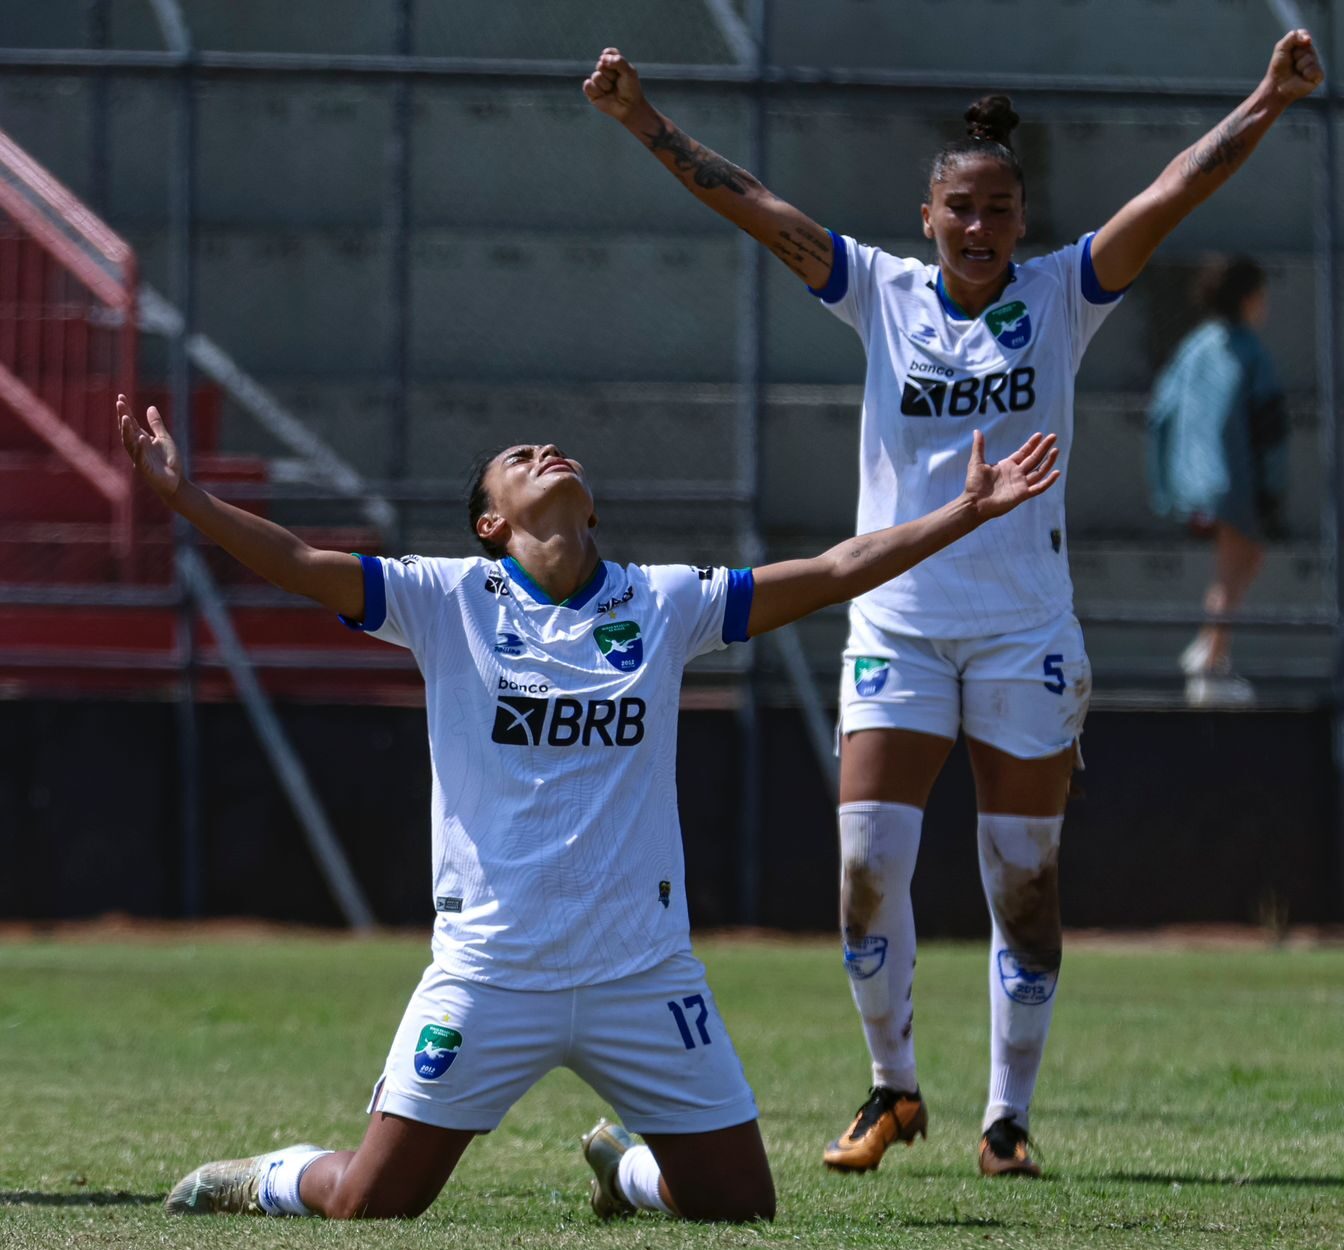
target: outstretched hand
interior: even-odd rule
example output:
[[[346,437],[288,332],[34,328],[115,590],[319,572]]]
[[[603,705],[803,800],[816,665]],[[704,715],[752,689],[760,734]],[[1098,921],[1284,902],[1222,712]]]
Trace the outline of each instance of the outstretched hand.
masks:
[[[623,123],[644,103],[645,98],[637,71],[617,48],[606,48],[599,57],[593,72],[583,83],[583,91],[588,100],[601,112]]]
[[[966,494],[972,502],[980,519],[985,520],[1005,514],[1023,502],[1047,491],[1059,480],[1060,471],[1054,468],[1059,454],[1055,434],[1034,433],[1016,452],[996,463],[985,463],[984,435],[977,429],[974,434],[966,481]]]
[[[1280,39],[1273,50],[1265,81],[1286,105],[1304,97],[1316,89],[1324,80],[1324,74],[1310,31],[1298,29],[1289,32]]]
[[[137,470],[158,496],[168,503],[175,494],[183,481],[180,460],[176,447],[156,407],[150,406],[146,413],[148,431],[143,428],[133,414],[126,396],[119,394],[116,405],[116,414],[123,445]]]

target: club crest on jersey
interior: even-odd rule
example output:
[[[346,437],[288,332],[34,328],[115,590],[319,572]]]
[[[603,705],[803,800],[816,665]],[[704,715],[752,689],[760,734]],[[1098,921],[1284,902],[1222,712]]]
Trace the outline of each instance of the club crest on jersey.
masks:
[[[594,635],[601,653],[614,668],[621,672],[633,672],[641,665],[643,657],[642,640],[638,623],[626,620],[600,625],[595,629]]]
[[[456,1030],[443,1025],[431,1023],[425,1026],[420,1033],[413,1059],[414,1070],[419,1077],[426,1080],[435,1080],[442,1076],[452,1064],[459,1052],[463,1041],[462,1035]]]
[[[522,655],[525,650],[525,645],[519,635],[509,632],[499,632],[494,650],[498,653],[516,657]]]
[[[854,666],[855,691],[862,697],[871,697],[879,693],[885,685],[889,672],[889,662],[884,659],[869,657],[857,657]]]
[[[1040,1005],[1049,1001],[1055,990],[1058,977],[1058,966],[1050,967],[1042,965],[1022,951],[1002,949],[997,952],[997,968],[1000,981],[1005,993],[1015,1002],[1031,1005]]]
[[[1022,301],[1014,301],[988,311],[984,316],[985,322],[997,341],[1003,346],[1010,349],[1019,349],[1026,346],[1030,340],[1032,329],[1027,307]]]
[[[867,979],[873,976],[884,966],[888,947],[888,939],[883,936],[872,935],[845,941],[843,947],[845,970],[852,979]]]

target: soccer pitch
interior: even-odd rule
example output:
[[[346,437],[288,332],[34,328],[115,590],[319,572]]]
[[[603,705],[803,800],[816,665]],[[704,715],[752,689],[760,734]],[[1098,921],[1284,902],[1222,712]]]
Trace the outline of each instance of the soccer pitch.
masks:
[[[866,1090],[866,1059],[835,942],[718,939],[697,946],[758,1097],[780,1199],[776,1224],[742,1228],[688,1226],[651,1216],[603,1227],[591,1218],[577,1138],[606,1108],[569,1072],[553,1073],[515,1108],[498,1132],[475,1143],[439,1201],[414,1223],[346,1225],[224,1217],[167,1218],[158,1205],[172,1183],[197,1163],[302,1140],[352,1147],[363,1130],[363,1109],[404,1004],[429,953],[424,937],[191,936],[149,941],[25,940],[0,943],[0,1247],[468,1247],[704,1246],[1344,1247],[1344,949],[1230,947],[1213,951],[1082,943],[1066,953],[1059,1008],[1033,1115],[1046,1182],[982,1181],[974,1167],[986,1061],[985,951],[978,946],[930,944],[920,950],[917,1025],[923,1088],[931,1109],[929,1141],[893,1151],[875,1175],[831,1176],[818,1161],[822,1144],[841,1129]]]

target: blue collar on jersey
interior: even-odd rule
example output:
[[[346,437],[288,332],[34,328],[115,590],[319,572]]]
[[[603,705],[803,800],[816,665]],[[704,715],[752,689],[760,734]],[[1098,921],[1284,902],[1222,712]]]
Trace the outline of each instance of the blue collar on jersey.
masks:
[[[574,593],[557,605],[545,591],[527,573],[513,557],[505,556],[501,562],[511,579],[521,585],[535,601],[544,606],[559,606],[577,610],[594,599],[606,580],[605,562],[600,559],[593,574],[587,582]]]
[[[934,285],[935,291],[946,315],[957,320],[974,320],[974,318],[957,304],[946,290],[942,273],[939,268]],[[1016,265],[1010,262],[1008,273],[1008,280],[1003,290],[1006,291],[1008,285],[1016,280]],[[1001,291],[998,296],[987,308],[996,305],[1005,292]]]

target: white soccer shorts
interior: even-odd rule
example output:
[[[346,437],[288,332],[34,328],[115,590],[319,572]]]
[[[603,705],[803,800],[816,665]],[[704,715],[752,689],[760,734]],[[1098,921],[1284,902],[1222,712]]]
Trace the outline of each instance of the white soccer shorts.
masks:
[[[512,1105],[541,1077],[555,1067],[569,1067],[610,1103],[627,1129],[639,1133],[693,1133],[714,1131],[757,1119],[757,1105],[698,960],[683,952],[644,972],[609,982],[555,991],[510,990],[450,975],[433,963],[427,968],[408,1005],[368,1108],[447,1128],[484,1132],[494,1129]]]
[[[865,729],[901,729],[955,739],[960,728],[970,737],[1018,758],[1035,759],[1055,755],[1076,743],[1082,731],[1091,695],[1091,673],[1079,622],[1068,612],[1035,629],[971,639],[937,640],[882,631],[851,605],[849,638],[844,655],[841,683],[839,732],[845,734]]]

